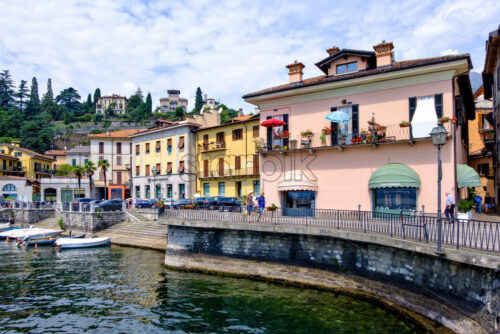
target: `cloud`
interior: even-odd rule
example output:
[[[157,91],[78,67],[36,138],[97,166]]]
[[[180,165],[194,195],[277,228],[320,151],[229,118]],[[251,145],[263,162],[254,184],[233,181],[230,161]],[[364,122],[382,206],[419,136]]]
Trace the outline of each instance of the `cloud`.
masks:
[[[459,53],[459,51],[455,49],[446,49],[448,50],[444,50],[440,52],[441,57],[442,56],[449,55],[458,55]]]
[[[37,76],[43,94],[47,78],[51,76],[56,92],[73,85],[83,97],[99,86],[103,94],[115,93],[130,96],[139,85],[144,92],[151,91],[155,106],[169,88],[179,89],[193,107],[196,87],[200,86],[205,93],[234,108],[242,107],[248,112],[254,108],[240,99],[245,93],[288,82],[285,65],[295,60],[305,63],[305,77],[322,74],[313,64],[326,56],[325,49],[335,44],[340,47],[371,50],[371,46],[383,40],[394,41],[397,60],[436,56],[444,52],[470,53],[476,69],[481,68],[484,61],[484,41],[489,31],[496,28],[500,10],[494,1],[468,1],[462,0],[439,2],[428,0],[413,0],[388,5],[384,2],[346,1],[332,3],[328,1],[292,1],[286,2],[258,0],[250,2],[240,1],[137,1],[133,0],[69,1],[4,0],[0,4],[0,20],[2,27],[0,38],[0,69],[10,69],[16,81]]]

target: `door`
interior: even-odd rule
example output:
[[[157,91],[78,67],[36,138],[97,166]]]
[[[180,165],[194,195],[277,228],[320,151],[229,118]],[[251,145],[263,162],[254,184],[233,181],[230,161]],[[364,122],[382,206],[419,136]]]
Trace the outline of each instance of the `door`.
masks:
[[[209,160],[204,160],[203,163],[203,175],[204,177],[208,177],[209,175]]]
[[[256,153],[253,157],[253,175],[258,175],[259,173],[259,157]]]
[[[122,172],[117,172],[117,184],[122,184]]]
[[[179,184],[179,197],[180,199],[184,199],[185,197],[185,184]]]
[[[236,193],[237,197],[242,197],[242,183],[241,181],[237,181],[236,184]]]
[[[224,176],[224,158],[219,158],[218,167],[219,172],[219,176]]]

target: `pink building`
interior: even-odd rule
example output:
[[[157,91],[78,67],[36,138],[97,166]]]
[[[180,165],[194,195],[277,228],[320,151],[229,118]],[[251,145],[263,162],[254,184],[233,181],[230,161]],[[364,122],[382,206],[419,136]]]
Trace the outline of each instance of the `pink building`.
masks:
[[[261,121],[272,118],[284,121],[286,125],[273,128],[261,127],[261,140],[257,143],[261,156],[261,186],[266,195],[268,205],[274,203],[284,209],[284,214],[291,215],[307,214],[309,209],[334,209],[357,210],[359,204],[364,211],[399,212],[403,209],[421,209],[425,206],[425,212],[437,212],[437,151],[428,134],[442,117],[457,118],[456,123],[449,121],[443,124],[449,134],[447,142],[442,148],[443,178],[442,182],[443,202],[446,190],[459,195],[457,188],[467,187],[467,180],[456,169],[457,164],[467,164],[467,119],[475,119],[474,104],[468,73],[472,67],[469,54],[403,61],[394,61],[393,44],[384,42],[374,46],[375,52],[334,48],[327,50],[329,56],[315,64],[325,75],[303,80],[303,63],[297,62],[288,65],[290,83],[247,94],[242,98],[260,108]],[[325,117],[329,116],[344,117],[344,121],[332,122]]]

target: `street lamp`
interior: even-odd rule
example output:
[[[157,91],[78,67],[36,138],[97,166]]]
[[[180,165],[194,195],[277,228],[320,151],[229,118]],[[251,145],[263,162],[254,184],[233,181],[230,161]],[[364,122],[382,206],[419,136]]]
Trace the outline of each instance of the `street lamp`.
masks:
[[[154,168],[153,166],[152,170],[153,178],[153,197],[154,203],[153,210],[154,208],[153,215],[153,220],[157,220],[156,209],[156,198],[155,200],[156,194],[156,186],[155,179],[157,171],[155,166]]]
[[[448,134],[446,130],[440,122],[438,125],[432,129],[430,134],[433,144],[437,147],[438,157],[438,188],[437,193],[438,199],[437,206],[437,224],[438,232],[437,239],[437,247],[436,254],[443,254],[441,246],[442,242],[441,238],[442,230],[441,202],[441,183],[442,177],[441,156],[440,151],[442,146],[446,143],[447,135]]]

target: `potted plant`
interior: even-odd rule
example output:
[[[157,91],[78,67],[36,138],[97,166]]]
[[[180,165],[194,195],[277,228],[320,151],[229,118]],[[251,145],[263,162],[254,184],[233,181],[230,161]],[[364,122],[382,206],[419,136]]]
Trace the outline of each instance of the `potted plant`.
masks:
[[[402,128],[408,127],[410,126],[410,122],[406,121],[403,121],[398,125]]]
[[[451,121],[454,125],[457,121],[457,117],[453,117],[451,120]]]
[[[301,134],[302,137],[312,137],[314,135],[312,131],[310,130],[304,130],[306,131],[302,131]]]
[[[281,146],[277,144],[278,145],[276,145],[272,148],[275,150],[281,150]]]
[[[326,143],[326,134],[323,132],[320,137],[321,142],[324,146]]]
[[[443,117],[439,118],[439,123],[444,124],[444,123],[448,123],[451,119],[448,117]]]
[[[330,127],[326,126],[324,128],[323,126],[322,133],[326,135],[328,134],[331,134],[332,133],[332,129]]]
[[[340,138],[341,140],[341,144],[343,145],[347,144],[346,143],[347,134],[343,133],[339,133]]]
[[[267,209],[267,211],[272,212],[276,211],[277,210],[277,206],[273,203],[265,209]]]
[[[462,199],[458,204],[458,213],[457,218],[461,221],[466,221],[471,219],[471,211],[474,205],[474,201],[471,199]]]

